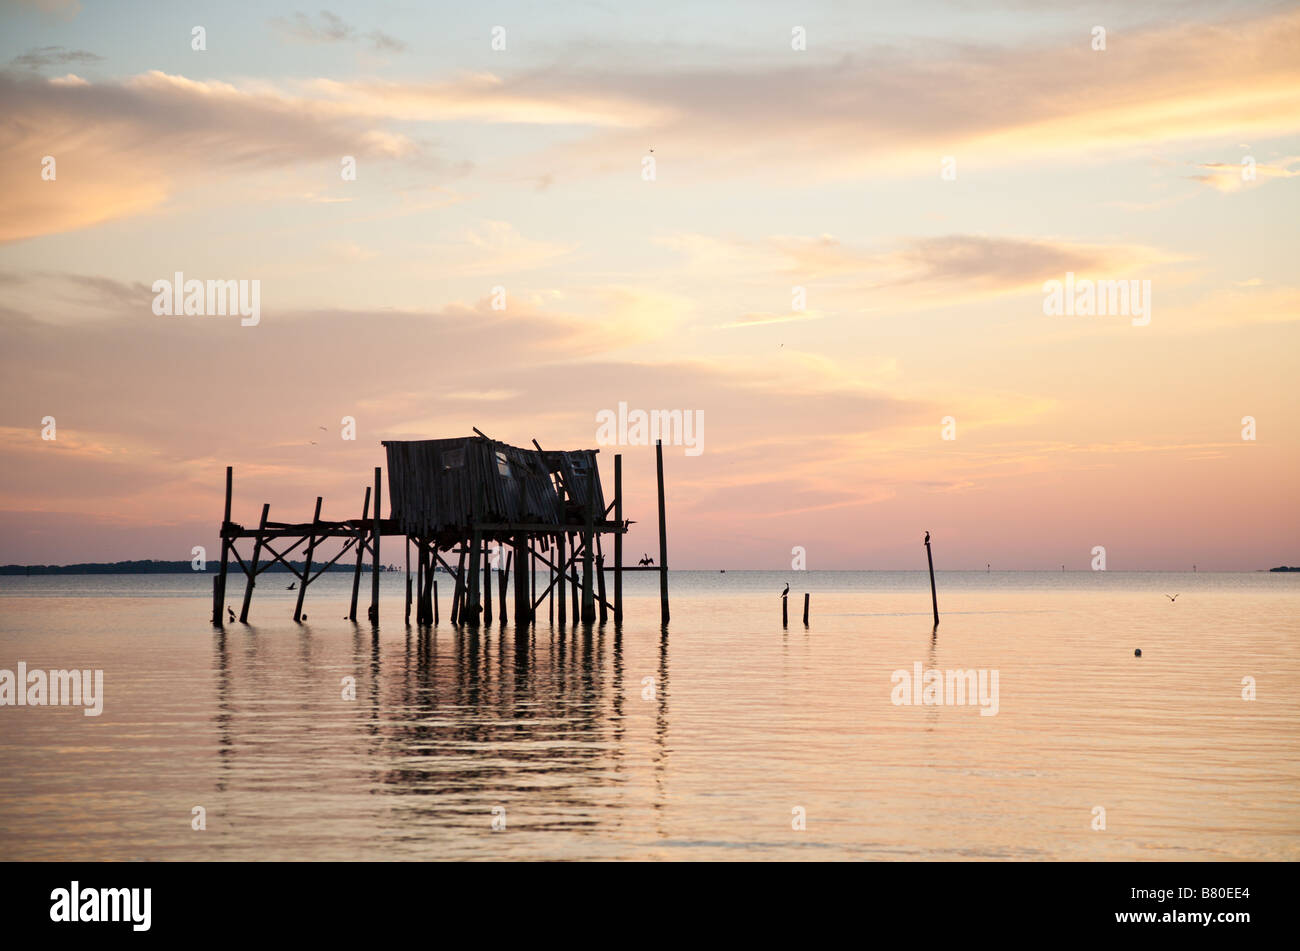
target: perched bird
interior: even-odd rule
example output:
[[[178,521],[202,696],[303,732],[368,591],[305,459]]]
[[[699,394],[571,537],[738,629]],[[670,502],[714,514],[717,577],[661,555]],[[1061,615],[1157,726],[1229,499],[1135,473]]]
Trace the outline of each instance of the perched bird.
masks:
[[[927,530],[925,533],[925,537],[922,545],[929,545],[930,541],[930,532]]]
[[[233,621],[236,620],[236,616],[231,607],[227,604],[227,609],[229,616],[229,620]]]
[[[286,590],[294,590],[296,587],[296,581],[288,586],[287,586]]]
[[[1170,596],[1166,594],[1165,596],[1172,602],[1176,601],[1176,598],[1181,594],[1177,594],[1173,596]]]
[[[784,599],[788,597],[789,587],[789,583],[787,582],[783,591],[780,596]]]

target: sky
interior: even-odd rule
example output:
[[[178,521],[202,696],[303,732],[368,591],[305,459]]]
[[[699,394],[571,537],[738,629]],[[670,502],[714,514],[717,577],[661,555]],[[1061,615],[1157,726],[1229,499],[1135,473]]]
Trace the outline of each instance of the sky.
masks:
[[[607,487],[615,452],[623,452],[631,551],[655,551],[654,447],[598,442],[597,414],[619,407],[701,414],[700,452],[665,445],[670,565],[680,568],[788,568],[799,547],[809,569],[923,569],[922,533],[931,531],[938,568],[1089,569],[1102,546],[1109,570],[1248,570],[1300,563],[1297,226],[1300,200],[1300,7],[1282,3],[606,3],[210,3],[5,0],[0,26],[0,564],[189,558],[193,545],[216,548],[226,465],[235,466],[234,521],[308,520],[317,494],[326,519],[356,517],[384,439],[444,438],[479,430],[513,445],[598,449]],[[155,281],[258,281],[259,316],[156,313]],[[1073,280],[1138,282],[1146,314],[1048,314],[1046,286]]]

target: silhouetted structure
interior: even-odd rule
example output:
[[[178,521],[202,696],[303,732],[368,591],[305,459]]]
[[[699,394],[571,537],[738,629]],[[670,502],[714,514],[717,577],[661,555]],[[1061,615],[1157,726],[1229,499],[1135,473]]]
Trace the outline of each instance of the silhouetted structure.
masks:
[[[574,620],[605,622],[612,608],[616,622],[622,621],[622,572],[634,570],[657,570],[661,577],[661,620],[668,623],[666,527],[661,444],[656,444],[661,564],[640,569],[622,565],[622,537],[631,523],[622,519],[622,458],[615,454],[614,502],[606,504],[595,457],[600,450],[545,451],[534,439],[532,450],[494,441],[475,429],[477,436],[417,441],[384,441],[389,475],[389,516],[380,517],[381,468],[375,468],[371,514],[372,488],[366,488],[361,519],[322,521],[320,496],[310,523],[270,522],[268,504],[263,506],[258,526],[252,530],[231,521],[233,470],[227,466],[220,570],[214,578],[213,623],[221,627],[228,565],[232,556],[247,578],[240,621],[246,622],[257,575],[277,563],[299,579],[294,619],[301,620],[307,586],[352,550],[356,553],[349,619],[355,621],[365,554],[372,555],[369,621],[378,624],[380,541],[383,536],[404,536],[407,547],[406,622],[415,603],[417,624],[435,624],[439,617],[435,576],[439,566],[454,578],[450,620],[473,625],[492,622],[490,545],[498,545],[500,620],[506,622],[505,586],[513,562],[515,623],[530,623],[538,606],[551,597],[551,614],[565,624],[571,589]],[[328,538],[344,539],[341,550],[323,565],[313,565],[317,547]],[[605,568],[602,535],[614,535],[614,566]],[[539,594],[535,589],[538,562],[549,568],[550,583]],[[252,559],[246,563],[234,546],[242,539],[253,539]],[[607,602],[603,572],[615,571],[614,603]],[[300,547],[304,549],[301,571],[287,560]],[[411,586],[410,547],[416,551],[416,580]]]

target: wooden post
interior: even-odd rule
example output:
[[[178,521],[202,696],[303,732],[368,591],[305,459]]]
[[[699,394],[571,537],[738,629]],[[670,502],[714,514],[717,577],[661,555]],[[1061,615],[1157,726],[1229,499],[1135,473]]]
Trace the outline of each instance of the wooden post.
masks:
[[[488,626],[492,621],[492,593],[491,562],[490,551],[485,541],[483,557],[483,624]]]
[[[929,573],[932,596],[932,604],[934,625],[936,629],[939,624],[939,617],[937,607],[937,597],[929,532],[927,531],[925,537],[924,544],[926,549],[929,568]]]
[[[226,586],[228,557],[230,544],[227,534],[231,516],[233,481],[233,467],[226,466],[226,475],[224,513],[221,531],[221,562],[213,594],[213,624],[220,628],[224,628],[224,602]]]
[[[782,594],[782,620],[783,628],[788,628],[788,594]]]
[[[563,627],[567,622],[566,563],[566,556],[565,533],[561,531],[556,533],[556,560],[559,571],[556,594],[558,611],[558,622]]]
[[[662,440],[656,439],[656,450],[658,495],[658,512],[660,557],[661,624],[668,625],[670,617],[668,591],[668,577],[665,500],[662,446]]]
[[[810,594],[806,592],[804,598],[803,622],[806,628],[809,624]]]
[[[305,595],[309,580],[312,566],[314,550],[316,542],[316,531],[319,520],[322,503],[322,497],[317,497],[315,507],[312,524],[305,555],[303,574],[299,586],[295,610],[293,617],[295,622],[300,622]]]
[[[369,617],[371,623],[377,625],[379,620],[379,589],[381,518],[381,489],[382,471],[381,467],[374,467],[374,508],[372,550],[373,559],[372,566],[372,596]]]
[[[623,619],[622,586],[623,513],[622,504],[622,454],[614,454],[614,465],[615,519],[617,526],[617,531],[614,537],[614,619],[616,624],[621,624]]]
[[[369,506],[371,495],[371,487],[367,487],[365,491],[365,499],[363,505],[363,514],[361,518],[361,526],[358,531],[357,548],[357,559],[354,574],[349,614],[348,619],[355,623],[359,593],[359,587],[364,555],[367,530],[364,524],[369,515]]]
[[[514,552],[505,550],[504,542],[501,542],[501,550],[506,553],[498,574],[498,598],[500,606],[500,621],[502,625],[508,624],[507,601],[507,582]]]
[[[461,622],[465,593],[464,574],[468,545],[467,541],[462,540],[455,578],[451,614],[451,623],[456,624]]]
[[[571,606],[575,625],[582,618],[579,601],[579,590],[580,586],[576,581],[572,581],[570,585],[571,597]],[[576,533],[570,533],[569,538],[569,542],[571,550],[574,554],[573,560],[576,564],[578,545]]]
[[[595,474],[594,468],[588,473],[586,489],[586,504],[584,508],[583,554],[582,567],[582,621],[587,622],[594,622],[596,618],[595,603],[595,593],[593,572],[594,566],[594,510],[595,500],[594,496]]]
[[[481,536],[478,531],[474,531],[471,537],[469,553],[468,576],[468,595],[462,604],[461,613],[462,622],[467,621],[472,626],[479,625],[480,593],[480,586],[478,570],[481,545]]]
[[[416,590],[416,614],[417,626],[427,624],[426,614],[427,594],[427,581],[425,568],[426,564],[426,548],[422,538],[416,538],[417,557]]]
[[[405,624],[409,627],[412,603],[412,582],[410,568],[410,535],[405,537],[405,591],[406,595],[405,602]]]
[[[522,533],[514,536],[514,613],[516,626],[526,624],[531,620],[531,597],[528,568],[528,551],[526,539]]]
[[[603,572],[604,564],[604,558],[603,553],[597,555],[595,568],[600,607],[599,606],[601,624],[606,624],[608,617],[608,606],[606,598],[606,586]]]
[[[251,599],[257,573],[257,568],[269,513],[269,503],[264,503],[260,519],[258,533],[255,542],[253,554],[239,619],[241,623],[246,623],[251,603]]]

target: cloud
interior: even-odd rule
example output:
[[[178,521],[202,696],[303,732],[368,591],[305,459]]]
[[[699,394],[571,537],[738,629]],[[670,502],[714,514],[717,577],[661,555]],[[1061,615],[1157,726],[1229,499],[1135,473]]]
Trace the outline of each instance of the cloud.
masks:
[[[1178,259],[1158,249],[1132,245],[1104,245],[1016,236],[956,235],[898,238],[886,247],[864,248],[847,245],[834,236],[773,236],[755,241],[689,234],[660,239],[660,243],[687,255],[687,268],[696,273],[728,278],[728,287],[757,276],[761,286],[769,285],[776,274],[793,285],[807,285],[809,294],[830,302],[813,313],[821,315],[838,300],[860,310],[864,303],[873,308],[908,309],[944,305],[1040,289],[1045,280],[1062,278],[1068,270],[1082,276],[1115,277]],[[740,326],[798,319],[800,315],[776,315],[760,310],[727,326]]]
[[[1300,176],[1300,163],[1300,156],[1292,156],[1280,159],[1270,164],[1257,164],[1201,163],[1194,167],[1203,170],[1201,174],[1193,175],[1192,180],[1199,182],[1221,192],[1232,193],[1253,184],[1260,184],[1272,179],[1282,179]],[[1247,178],[1248,170],[1253,173],[1253,178]]]
[[[320,11],[314,19],[306,14],[297,11],[289,17],[275,17],[270,22],[278,30],[294,40],[311,43],[328,43],[366,41],[377,51],[402,52],[408,47],[402,41],[380,31],[373,31],[363,34],[331,11]]]
[[[11,60],[12,65],[28,69],[39,69],[49,66],[62,66],[70,64],[91,64],[103,61],[103,57],[89,51],[68,49],[60,46],[44,46],[30,49]]]
[[[6,213],[0,221],[0,242],[66,231],[156,208],[180,184],[218,181],[235,170],[268,171],[304,162],[327,159],[336,163],[343,154],[383,159],[410,156],[418,150],[405,136],[265,90],[240,89],[219,81],[198,81],[154,71],[114,84],[50,81],[0,72],[0,117],[10,132],[0,146],[0,180],[8,189]],[[40,179],[40,162],[44,155],[55,157],[57,172],[54,182]]]

